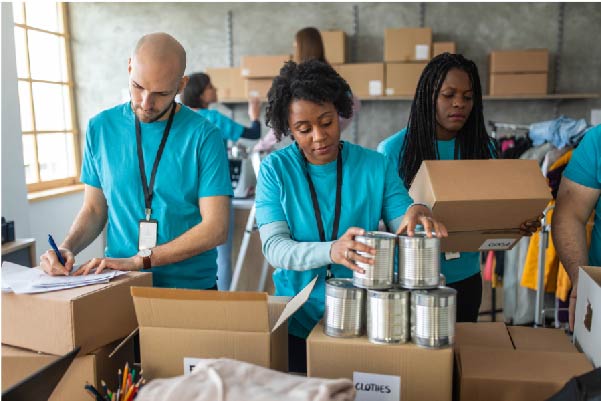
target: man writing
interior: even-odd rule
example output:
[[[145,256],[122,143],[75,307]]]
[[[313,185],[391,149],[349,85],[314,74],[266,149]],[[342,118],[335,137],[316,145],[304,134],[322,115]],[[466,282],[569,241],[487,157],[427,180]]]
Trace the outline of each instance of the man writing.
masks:
[[[187,82],[184,72],[186,67],[186,53],[180,43],[168,34],[154,33],[142,37],[137,44],[128,64],[131,101],[102,112],[91,119],[88,125],[81,180],[85,184],[84,203],[66,237],[59,248],[66,261],[64,267],[51,249],[41,256],[41,266],[49,274],[66,275],[72,270],[75,255],[89,245],[100,233],[108,220],[106,257],[93,259],[82,266],[76,274],[87,274],[94,270],[99,272],[106,268],[121,270],[147,270],[152,272],[154,286],[203,289],[216,288],[216,246],[226,241],[229,213],[229,198],[232,194],[228,164],[218,130],[194,111],[175,103],[175,96],[183,90]]]

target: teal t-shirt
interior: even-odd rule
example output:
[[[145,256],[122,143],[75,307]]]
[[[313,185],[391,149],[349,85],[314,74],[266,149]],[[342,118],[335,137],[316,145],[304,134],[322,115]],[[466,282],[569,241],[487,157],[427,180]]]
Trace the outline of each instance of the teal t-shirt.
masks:
[[[244,131],[244,126],[236,122],[230,118],[224,115],[220,111],[213,109],[200,109],[196,111],[218,128],[224,141],[230,140],[234,142],[238,140],[242,135]]]
[[[398,176],[384,157],[376,152],[345,141],[342,151],[343,169],[341,211],[338,237],[343,235],[349,227],[358,227],[368,230],[377,230],[380,218],[387,222],[403,215],[412,201],[404,189]],[[259,226],[282,221],[287,223],[293,240],[301,242],[319,242],[320,238],[305,172],[305,161],[294,143],[271,154],[262,162],[256,188],[256,219]],[[326,266],[305,271],[298,271],[276,268],[273,278],[277,295],[295,296],[316,276],[320,277],[307,302],[290,319],[289,332],[297,337],[306,338],[317,322],[322,318],[325,305],[325,286]],[[334,215],[336,192],[337,161],[322,165],[307,164],[316,191],[326,237],[330,241]],[[334,277],[352,277],[352,271],[341,265],[334,264],[331,269]]]
[[[152,218],[158,221],[158,245],[171,241],[202,221],[199,206],[199,198],[214,196],[233,196],[227,160],[219,132],[213,125],[190,109],[182,106],[175,116],[156,175],[152,205]],[[82,183],[99,188],[103,191],[108,207],[107,244],[105,251],[106,257],[123,258],[134,256],[138,250],[138,224],[145,216],[145,204],[138,162],[134,115],[128,102],[102,112],[91,119],[88,124],[81,176]],[[214,287],[216,280],[216,250],[212,249],[193,257],[174,264],[152,268],[154,286],[203,289]],[[152,168],[167,120],[140,124],[146,176],[149,181]]]
[[[440,259],[441,267],[441,271],[445,276],[447,283],[452,283],[460,281],[480,272],[480,252],[461,252],[459,258],[455,259],[447,260],[444,253],[441,253]],[[394,166],[395,171],[398,174],[400,162],[400,153],[403,146],[404,139],[407,132],[407,127],[384,140],[378,145],[377,150],[388,157]],[[437,144],[440,160],[454,160],[455,139],[445,141],[437,139]],[[408,189],[403,185],[403,190],[408,191]]]
[[[573,152],[573,154],[563,174],[567,178],[581,185],[599,190],[601,187],[601,124],[588,130],[578,146]],[[594,224],[589,252],[589,264],[595,266],[601,266],[601,196],[596,203],[595,210]]]

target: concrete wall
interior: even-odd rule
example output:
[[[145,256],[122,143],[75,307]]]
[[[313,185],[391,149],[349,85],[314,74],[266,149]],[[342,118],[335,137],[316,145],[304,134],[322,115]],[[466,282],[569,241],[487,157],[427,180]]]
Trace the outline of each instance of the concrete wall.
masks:
[[[353,3],[347,3],[102,3],[70,3],[79,115],[82,126],[95,113],[120,101],[122,89],[127,87],[126,65],[130,50],[139,36],[151,31],[166,31],[177,37],[188,51],[188,72],[203,70],[208,67],[226,66],[228,50],[226,32],[227,11],[231,9],[233,16],[233,48],[234,64],[239,65],[241,56],[249,54],[275,54],[290,53],[294,32],[305,26],[312,25],[322,29],[343,29],[350,35],[353,30]],[[487,55],[492,49],[511,48],[548,47],[551,52],[550,88],[554,86],[554,64],[557,52],[558,3],[425,3],[425,25],[433,27],[435,40],[452,40],[457,42],[459,51],[479,65],[483,88],[487,88]],[[565,3],[564,41],[558,85],[559,92],[601,92],[601,46],[597,44],[601,33],[601,3]],[[378,61],[383,60],[383,31],[389,27],[418,26],[420,19],[419,3],[358,3],[359,21],[355,62]],[[554,118],[557,113],[590,119],[590,108],[601,108],[601,101],[545,101],[485,101],[485,118],[491,120],[526,123]],[[379,141],[405,126],[410,106],[409,101],[364,101],[358,120],[358,143],[374,148]],[[242,122],[248,121],[245,105],[232,106],[235,118]],[[343,135],[350,140],[350,129]]]

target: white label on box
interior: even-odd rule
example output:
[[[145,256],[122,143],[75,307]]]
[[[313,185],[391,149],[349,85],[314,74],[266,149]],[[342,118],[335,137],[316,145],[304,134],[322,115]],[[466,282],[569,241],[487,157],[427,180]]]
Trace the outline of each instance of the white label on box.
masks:
[[[383,88],[382,81],[380,80],[370,80],[369,83],[369,95],[372,96],[381,96],[382,94]]]
[[[193,370],[196,366],[202,359],[200,358],[184,357],[184,375],[188,375],[192,373]]]
[[[518,239],[512,238],[507,239],[499,238],[497,239],[489,239],[485,240],[479,248],[480,251],[487,250],[505,250],[510,248]]]
[[[356,401],[400,401],[400,376],[386,375],[357,372],[353,372],[353,382],[356,392]]]
[[[385,93],[389,96],[394,95],[394,92],[395,94],[394,88],[386,88]]]
[[[429,58],[429,45],[416,45],[415,48],[415,59],[418,60],[428,60]]]
[[[244,69],[242,69],[241,74],[243,76],[248,76],[250,74],[250,70],[246,68]]]
[[[445,252],[445,260],[451,260],[460,258],[460,252]]]

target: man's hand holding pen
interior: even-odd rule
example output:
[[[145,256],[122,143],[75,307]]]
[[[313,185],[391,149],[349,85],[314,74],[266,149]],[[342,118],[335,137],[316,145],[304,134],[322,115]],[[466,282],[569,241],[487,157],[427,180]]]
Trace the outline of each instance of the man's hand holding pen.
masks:
[[[40,258],[40,266],[47,274],[55,276],[62,275],[68,276],[73,268],[75,261],[75,256],[70,250],[62,248],[59,249],[57,248],[65,262],[64,266],[60,261],[57,255],[56,251],[51,249],[46,251]]]

